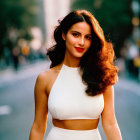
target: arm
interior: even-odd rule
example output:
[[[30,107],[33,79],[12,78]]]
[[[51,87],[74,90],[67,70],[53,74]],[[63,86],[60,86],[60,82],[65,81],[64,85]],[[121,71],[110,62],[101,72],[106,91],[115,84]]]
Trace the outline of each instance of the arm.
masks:
[[[35,101],[35,116],[33,124],[31,130],[29,138],[29,140],[43,140],[44,135],[46,128],[47,119],[48,109],[48,99],[46,91],[45,78],[45,73],[41,73],[37,78],[34,91]]]
[[[107,138],[107,140],[122,140],[122,139],[119,127],[115,116],[114,107],[114,90],[113,86],[109,86],[106,90],[104,94],[104,109],[101,116],[102,118],[102,123],[105,134]]]

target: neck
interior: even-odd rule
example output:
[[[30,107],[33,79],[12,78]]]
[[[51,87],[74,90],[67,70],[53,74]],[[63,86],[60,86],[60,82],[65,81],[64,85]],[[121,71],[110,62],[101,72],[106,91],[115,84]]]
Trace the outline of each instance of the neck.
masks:
[[[77,58],[68,54],[69,53],[65,53],[65,55],[63,63],[68,66],[71,67],[78,67],[80,62],[80,58]]]

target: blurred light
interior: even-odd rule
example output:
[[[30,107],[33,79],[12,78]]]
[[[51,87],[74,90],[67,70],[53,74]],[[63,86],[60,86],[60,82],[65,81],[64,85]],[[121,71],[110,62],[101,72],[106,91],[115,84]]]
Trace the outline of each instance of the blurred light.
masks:
[[[23,46],[21,49],[22,54],[24,55],[28,55],[30,52],[29,47],[27,46]]]
[[[32,27],[30,31],[33,37],[33,39],[30,43],[31,48],[36,51],[40,49],[42,45],[42,33],[40,28],[36,27]]]
[[[36,51],[40,49],[42,45],[40,40],[36,38],[37,39],[33,39],[30,43],[31,48],[35,50]]]
[[[140,67],[140,57],[134,59],[134,64],[136,67]]]
[[[102,4],[102,0],[95,0],[94,2],[94,6],[97,10],[98,9],[100,8]]]
[[[0,115],[7,115],[11,113],[12,111],[11,107],[7,105],[2,105],[4,106],[0,106]]]
[[[21,48],[23,46],[27,46],[28,43],[29,42],[24,39],[20,39],[18,40],[18,44]]]
[[[132,23],[134,26],[138,26],[140,23],[140,21],[138,17],[133,17],[132,19]]]
[[[135,14],[138,14],[139,12],[139,8],[140,10],[139,6],[139,2],[137,1],[132,1],[132,9]]]
[[[140,49],[140,40],[139,38],[136,42],[137,45]]]
[[[33,37],[35,38],[39,38],[41,41],[42,37],[42,33],[40,28],[38,27],[32,27],[30,31]]]
[[[128,49],[127,54],[126,54],[128,58],[133,59],[138,57],[139,55],[139,49],[136,45],[136,44],[131,43],[128,47]]]

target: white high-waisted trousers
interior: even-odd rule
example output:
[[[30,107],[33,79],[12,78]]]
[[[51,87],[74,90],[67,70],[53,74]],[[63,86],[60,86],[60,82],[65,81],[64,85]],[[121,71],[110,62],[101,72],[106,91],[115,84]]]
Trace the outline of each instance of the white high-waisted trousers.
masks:
[[[89,130],[73,130],[65,129],[53,126],[48,135],[46,139],[47,140],[101,140],[101,137],[99,132],[97,127],[97,129]]]

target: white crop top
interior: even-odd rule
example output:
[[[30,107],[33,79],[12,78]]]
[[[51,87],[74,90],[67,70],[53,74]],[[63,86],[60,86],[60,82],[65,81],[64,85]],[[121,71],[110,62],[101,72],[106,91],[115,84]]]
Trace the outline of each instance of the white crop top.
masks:
[[[79,73],[79,68],[77,67],[70,67],[63,64],[59,73],[56,80],[55,81],[50,92],[48,100],[48,109],[53,118],[61,120],[83,119],[95,119],[99,118],[100,115],[103,110],[104,106],[104,101],[103,96],[102,94],[94,96],[88,96],[85,91],[86,87],[82,81],[82,79]]]

